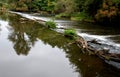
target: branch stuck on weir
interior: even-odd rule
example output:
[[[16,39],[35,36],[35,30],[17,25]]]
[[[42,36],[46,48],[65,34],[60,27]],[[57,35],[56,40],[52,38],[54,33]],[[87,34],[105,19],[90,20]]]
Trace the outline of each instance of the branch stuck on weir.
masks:
[[[88,42],[91,42],[92,43],[101,45],[101,43],[98,43],[96,40],[86,41],[84,38],[80,37],[79,38],[74,41],[75,42],[69,43],[69,45],[73,44],[77,44],[77,46],[81,49],[83,53],[88,53],[89,55],[93,54],[91,55],[95,55],[99,57],[104,60],[112,61],[119,62],[120,64],[120,54],[114,53],[109,53],[109,49],[104,49],[104,48],[100,50],[97,50],[89,45],[88,46]]]

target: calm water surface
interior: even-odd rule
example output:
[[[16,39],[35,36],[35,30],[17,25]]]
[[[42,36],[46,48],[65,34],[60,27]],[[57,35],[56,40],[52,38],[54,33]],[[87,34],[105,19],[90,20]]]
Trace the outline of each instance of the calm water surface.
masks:
[[[0,63],[0,77],[120,77],[120,70],[115,67],[112,66],[105,63],[101,60],[95,56],[89,56],[81,53],[81,50],[75,45],[67,46],[68,43],[72,41],[66,38],[62,35],[54,31],[48,29],[38,23],[31,20],[22,21],[21,19],[22,17],[18,15],[14,14],[6,13],[1,13],[0,16]]]

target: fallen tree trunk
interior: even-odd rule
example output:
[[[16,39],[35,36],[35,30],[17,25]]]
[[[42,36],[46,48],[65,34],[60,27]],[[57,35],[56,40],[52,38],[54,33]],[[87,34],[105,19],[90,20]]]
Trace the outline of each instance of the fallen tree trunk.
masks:
[[[97,44],[99,44],[101,43],[97,43],[95,40],[89,41],[84,40],[84,38],[80,37],[74,42],[69,44],[73,44],[73,43],[77,44],[77,46],[81,49],[83,53],[88,53],[89,55],[93,54],[91,55],[95,55],[101,58],[101,59],[110,61],[119,62],[120,64],[120,54],[114,53],[109,53],[109,49],[105,49],[103,48],[102,50],[98,50],[92,47],[87,43],[90,42]]]

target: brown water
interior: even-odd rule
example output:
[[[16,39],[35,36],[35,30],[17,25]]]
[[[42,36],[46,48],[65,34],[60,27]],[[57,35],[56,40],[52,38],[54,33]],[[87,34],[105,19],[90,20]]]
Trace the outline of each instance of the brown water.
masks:
[[[5,13],[1,13],[0,18],[0,65],[0,77],[120,77],[120,70],[112,66],[107,64],[100,59],[95,56],[91,56],[83,54],[82,54],[80,49],[75,45],[68,46],[67,44],[72,41],[63,36],[63,35],[52,30],[46,28],[38,23],[31,20],[22,21],[20,20],[21,16],[15,14]]]

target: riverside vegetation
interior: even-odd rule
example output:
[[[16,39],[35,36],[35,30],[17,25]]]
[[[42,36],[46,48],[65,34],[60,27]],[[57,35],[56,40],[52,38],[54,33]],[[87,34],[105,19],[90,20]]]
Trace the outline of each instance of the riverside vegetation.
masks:
[[[70,38],[71,39],[76,39],[77,38],[77,34],[75,30],[73,29],[66,29],[65,31],[64,29],[64,34],[65,36]]]
[[[56,27],[56,23],[54,21],[50,20],[51,21],[47,21],[46,20],[45,25],[49,28],[55,29]]]
[[[0,7],[4,8],[3,7],[7,6],[6,8],[10,9],[9,10],[25,12],[37,12],[41,14],[51,14],[56,15],[57,18],[63,17],[65,18],[69,18],[73,20],[82,20],[90,22],[94,22],[93,21],[99,24],[119,25],[117,24],[119,24],[120,14],[120,0],[3,0],[5,1],[1,0],[0,1],[1,2]],[[10,5],[7,5],[8,4]]]

